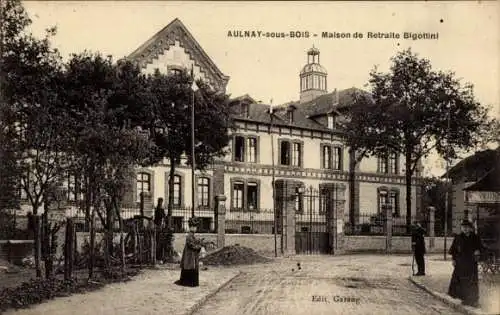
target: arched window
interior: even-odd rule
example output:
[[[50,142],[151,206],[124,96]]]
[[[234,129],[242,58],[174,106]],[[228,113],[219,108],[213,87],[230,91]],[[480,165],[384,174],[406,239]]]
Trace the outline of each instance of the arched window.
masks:
[[[136,193],[137,191],[136,197],[137,201],[140,201],[140,194],[143,192],[151,193],[151,176],[149,173],[143,172],[139,172],[137,175],[137,186]]]

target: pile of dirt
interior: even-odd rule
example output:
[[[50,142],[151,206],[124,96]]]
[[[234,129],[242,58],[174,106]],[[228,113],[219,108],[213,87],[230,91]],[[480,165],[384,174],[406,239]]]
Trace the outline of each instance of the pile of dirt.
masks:
[[[247,265],[261,263],[266,263],[271,261],[271,260],[256,253],[253,249],[237,245],[230,246],[226,246],[221,249],[211,253],[201,259],[204,265]]]

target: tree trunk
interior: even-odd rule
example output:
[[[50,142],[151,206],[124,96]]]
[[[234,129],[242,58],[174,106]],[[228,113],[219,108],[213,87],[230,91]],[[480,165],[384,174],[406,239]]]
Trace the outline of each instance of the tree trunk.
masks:
[[[104,253],[106,268],[108,271],[111,270],[112,264],[111,258],[113,255],[113,244],[114,216],[114,212],[112,204],[106,204],[106,213],[105,236],[105,246]]]
[[[42,230],[41,225],[42,221],[40,216],[38,215],[34,215],[35,223],[35,229],[34,233],[35,243],[35,263],[36,275],[37,279],[42,277],[41,264],[41,252]]]
[[[167,224],[168,230],[172,230],[172,214],[174,199],[174,187],[175,165],[175,158],[171,157],[170,158],[170,167],[168,183],[168,195],[167,216]]]
[[[406,194],[406,223],[407,227],[406,228],[408,235],[411,231],[411,219],[412,219],[411,215],[412,203],[411,204],[412,196],[412,180],[411,175],[412,177],[411,152],[411,150],[407,148],[405,154],[405,172]]]
[[[95,209],[92,209],[90,217],[90,231],[89,252],[88,263],[89,269],[89,279],[92,279],[94,274],[95,256]]]
[[[124,225],[123,220],[117,205],[116,200],[114,200],[113,203],[113,207],[115,208],[117,217],[118,217],[119,223],[120,242],[121,262],[121,274],[123,278],[125,275],[125,268],[126,264],[125,259],[125,252],[124,231]]]

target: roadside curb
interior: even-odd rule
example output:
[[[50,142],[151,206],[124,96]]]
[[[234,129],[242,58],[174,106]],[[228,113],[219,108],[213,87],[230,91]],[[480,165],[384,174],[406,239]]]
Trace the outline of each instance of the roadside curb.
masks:
[[[439,292],[434,291],[430,289],[426,286],[412,277],[408,277],[408,280],[416,286],[430,294],[444,303],[465,314],[470,315],[490,315],[490,313],[484,312],[480,310],[467,306],[461,304],[461,301],[454,299],[447,295]]]
[[[206,295],[193,306],[184,314],[189,315],[191,315],[198,311],[207,301],[209,299],[216,295],[219,292],[227,286],[236,278],[242,274],[242,273],[243,272],[239,271],[237,273],[217,288],[214,289]]]

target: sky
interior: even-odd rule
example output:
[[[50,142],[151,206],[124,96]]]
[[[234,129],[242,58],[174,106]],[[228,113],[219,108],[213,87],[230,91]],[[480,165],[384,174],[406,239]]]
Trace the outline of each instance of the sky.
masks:
[[[383,71],[389,70],[390,58],[403,49],[410,48],[420,56],[429,59],[434,69],[455,72],[457,77],[474,85],[476,98],[491,109],[492,116],[500,117],[499,30],[499,6],[497,1],[423,2],[252,2],[236,2],[106,1],[80,1],[70,2],[28,1],[23,3],[33,21],[31,32],[41,36],[48,27],[57,26],[58,32],[53,39],[53,46],[58,48],[65,58],[85,50],[98,51],[115,59],[125,57],[174,19],[179,18],[223,73],[230,77],[226,91],[233,96],[247,94],[267,104],[272,98],[274,105],[299,99],[299,72],[306,62],[306,51],[314,45],[321,52],[320,62],[328,72],[328,91],[353,87],[364,88],[369,78],[369,72],[376,65]],[[228,37],[228,32],[234,33],[239,31],[258,31],[290,34],[290,32],[309,33],[309,37],[293,38],[289,36],[282,38],[269,37],[251,38]],[[438,34],[438,39],[404,39],[404,32]],[[441,161],[434,159],[427,163],[430,173],[439,173],[443,166]],[[350,33],[351,38],[322,38],[322,32]],[[386,33],[390,38],[368,38],[369,33]],[[363,34],[363,38],[354,38],[355,33]],[[397,33],[401,38],[394,38]]]

